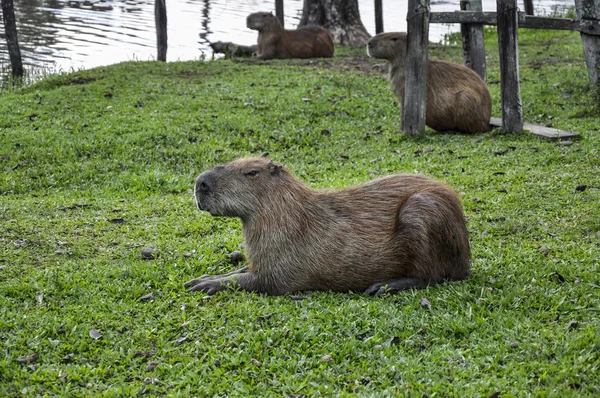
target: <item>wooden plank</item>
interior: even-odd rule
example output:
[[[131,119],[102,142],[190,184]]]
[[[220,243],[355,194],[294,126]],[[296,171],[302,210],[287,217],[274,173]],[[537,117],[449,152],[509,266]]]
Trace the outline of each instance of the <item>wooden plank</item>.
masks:
[[[375,26],[376,34],[378,34],[384,32],[383,17],[383,13],[382,0],[374,0],[375,20]]]
[[[1,5],[8,50],[11,64],[12,75],[18,79],[22,78],[24,73],[20,48],[18,42],[18,37],[13,2],[12,0],[1,0]]]
[[[588,76],[593,87],[600,92],[600,36],[592,35],[588,32],[581,30],[581,36],[588,73]],[[576,7],[577,17],[586,23],[596,22],[600,22],[600,0],[576,0]]]
[[[460,23],[492,25],[497,25],[497,12],[467,11],[454,11],[452,12],[434,12],[430,13],[430,23]]]
[[[407,53],[405,65],[405,94],[403,110],[401,130],[409,134],[416,134],[424,132],[425,128],[426,114],[426,105],[428,70],[428,42],[429,20],[429,0],[408,0],[407,29]]]
[[[466,66],[472,69],[486,82],[486,70],[485,47],[484,40],[483,25],[479,24],[461,24],[461,31],[463,51],[463,59]],[[481,11],[482,7],[481,0],[461,0],[460,4],[461,10],[470,11],[470,10]]]
[[[284,27],[284,7],[283,0],[275,0],[275,4],[276,16],[279,20],[282,26]]]
[[[580,31],[592,35],[600,35],[600,21],[594,20],[580,20],[565,18],[556,18],[533,16],[528,16],[522,12],[518,12],[519,27],[524,28],[543,29]],[[497,25],[497,12],[463,11],[455,11],[453,12],[435,12],[430,14],[430,23],[460,23],[481,24],[494,26]]]
[[[516,0],[497,0],[498,20],[498,34],[500,61],[500,74],[502,109],[502,124],[504,129],[508,131],[521,132],[523,128],[522,106],[521,99],[519,81],[518,44],[518,30]]]
[[[157,39],[157,60],[160,61],[166,62],[166,58],[168,45],[167,38],[167,21],[166,4],[166,0],[155,0],[155,19]]]
[[[534,11],[533,0],[524,0],[524,2],[525,14],[533,16],[534,15]]]
[[[562,130],[552,128],[548,127],[540,126],[524,123],[523,126],[523,130],[529,131],[532,134],[541,138],[552,140],[565,140],[563,139],[575,140],[581,138],[578,134]],[[502,127],[502,119],[493,117],[490,120],[490,126],[495,127]]]

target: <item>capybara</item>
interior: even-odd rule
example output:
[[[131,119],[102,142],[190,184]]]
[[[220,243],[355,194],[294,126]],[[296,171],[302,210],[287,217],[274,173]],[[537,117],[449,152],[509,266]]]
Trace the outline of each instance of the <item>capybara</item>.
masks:
[[[258,50],[255,58],[264,60],[273,59],[306,58],[326,58],[333,57],[334,51],[334,45],[332,39],[327,30],[319,26],[306,26],[300,27],[296,30],[285,30],[275,15],[268,12],[258,12],[249,15],[247,18],[247,28],[259,31],[257,46],[258,44]]]
[[[430,60],[428,72],[426,111],[426,125],[433,129],[441,132],[448,131],[471,133],[490,131],[491,97],[487,85],[476,72],[465,66],[454,63],[438,60]],[[395,32],[378,34],[370,39],[367,45],[368,55],[373,58],[385,59],[391,61],[390,76],[391,86],[400,103],[401,109],[404,105],[405,81],[405,60],[407,49],[407,37],[406,33]]]
[[[284,167],[265,158],[243,158],[207,170],[196,177],[195,198],[198,208],[216,216],[240,217],[242,223],[247,266],[230,274],[200,277],[184,284],[192,291],[203,291],[211,295],[232,283],[246,290],[278,295],[305,290],[361,291],[377,295],[390,291],[419,288],[449,280],[462,280],[470,274],[470,249],[463,211],[457,194],[445,183],[421,175],[394,174],[340,190],[318,190],[310,188]]]

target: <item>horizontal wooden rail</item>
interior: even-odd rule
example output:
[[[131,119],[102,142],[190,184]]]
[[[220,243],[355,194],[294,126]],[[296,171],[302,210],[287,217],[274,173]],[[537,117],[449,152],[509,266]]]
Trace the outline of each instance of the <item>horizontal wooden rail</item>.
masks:
[[[556,18],[533,16],[527,15],[522,12],[518,12],[518,23],[519,27],[524,28],[578,31],[591,35],[600,35],[600,21],[594,20],[580,20],[565,18]],[[457,11],[453,12],[430,12],[430,23],[457,23],[474,24],[497,25],[497,12],[462,11]]]

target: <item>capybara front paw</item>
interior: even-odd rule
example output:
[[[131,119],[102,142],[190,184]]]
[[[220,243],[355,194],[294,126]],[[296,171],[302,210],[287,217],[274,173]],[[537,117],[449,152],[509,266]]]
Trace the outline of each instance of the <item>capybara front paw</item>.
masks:
[[[204,292],[209,295],[212,295],[220,291],[225,289],[227,284],[224,280],[218,279],[196,279],[187,283],[193,282],[194,283],[188,291],[189,292],[200,292],[198,291]]]

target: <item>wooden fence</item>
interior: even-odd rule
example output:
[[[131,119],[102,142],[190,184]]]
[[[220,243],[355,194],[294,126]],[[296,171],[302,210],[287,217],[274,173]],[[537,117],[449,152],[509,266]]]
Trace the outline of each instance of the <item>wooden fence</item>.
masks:
[[[520,12],[517,6],[516,0],[497,0],[497,12],[482,12],[480,0],[461,0],[461,11],[429,13],[429,0],[409,0],[408,15],[408,47],[406,65],[406,87],[401,130],[410,134],[417,134],[424,131],[428,56],[428,39],[429,23],[461,23],[463,36],[463,56],[465,63],[485,79],[485,53],[482,30],[483,25],[497,25],[500,57],[500,74],[502,109],[502,122],[492,119],[492,125],[500,125],[508,131],[521,132],[524,128],[519,81],[518,48],[518,28],[556,29],[577,31],[581,32],[584,54],[591,84],[595,89],[600,90],[600,0],[576,0],[577,19],[540,17],[533,16],[531,6],[526,4],[526,13]],[[573,134],[552,129],[527,124],[525,128],[535,134],[554,139],[574,136]]]

